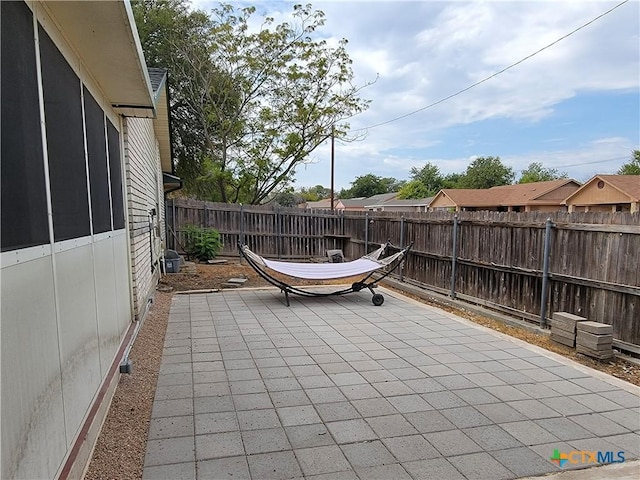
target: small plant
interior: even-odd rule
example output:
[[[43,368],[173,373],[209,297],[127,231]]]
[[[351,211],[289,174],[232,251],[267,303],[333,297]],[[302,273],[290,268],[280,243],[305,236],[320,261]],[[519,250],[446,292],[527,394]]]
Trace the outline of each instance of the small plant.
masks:
[[[223,246],[223,244],[220,239],[220,235],[218,231],[212,228],[204,228],[193,225],[187,225],[184,229],[186,243],[185,246],[186,253],[190,256],[202,261],[206,261],[214,258],[219,253]]]

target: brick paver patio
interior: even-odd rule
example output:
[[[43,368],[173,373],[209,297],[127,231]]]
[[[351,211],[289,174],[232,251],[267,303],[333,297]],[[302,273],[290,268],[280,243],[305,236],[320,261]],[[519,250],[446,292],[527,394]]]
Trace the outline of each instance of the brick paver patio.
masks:
[[[336,298],[293,298],[289,309],[278,290],[244,289],[211,294],[176,295],[173,300],[150,427],[144,471],[144,479],[293,479],[510,479],[561,471],[550,459],[555,450],[566,453],[578,450],[624,453],[626,461],[640,457],[640,389],[619,380],[387,290],[384,306],[374,307],[367,292]]]

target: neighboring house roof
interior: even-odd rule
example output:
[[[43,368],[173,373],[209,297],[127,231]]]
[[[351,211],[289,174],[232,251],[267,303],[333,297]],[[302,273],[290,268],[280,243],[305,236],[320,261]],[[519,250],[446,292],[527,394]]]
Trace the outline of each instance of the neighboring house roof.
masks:
[[[345,199],[334,199],[334,209],[363,210],[365,209],[365,205],[369,205],[371,203],[378,203],[388,201],[396,198],[397,193],[388,193],[384,194],[380,194],[369,197],[360,197]],[[330,209],[330,199],[324,199],[316,202],[308,202],[302,207],[307,208],[315,208]]]
[[[585,200],[585,192],[592,190],[594,185],[599,189],[597,185],[600,181],[609,186],[615,191],[624,196],[628,197],[628,201],[633,202],[640,202],[640,175],[596,175],[590,179],[581,187],[566,198],[564,203],[568,204],[572,203],[576,203],[576,201]],[[607,203],[602,199],[592,198],[590,203]]]
[[[631,198],[635,201],[640,201],[640,175],[596,175],[600,178]]]
[[[557,195],[553,196],[553,191],[558,191],[559,188],[571,184],[577,189],[580,187],[580,183],[572,179],[559,179],[557,180],[493,187],[489,190],[500,193],[504,192],[506,195],[501,205],[508,206],[530,205],[541,204],[556,204],[560,205],[566,196],[566,194]]]
[[[566,194],[553,195],[555,191],[567,186],[579,189],[580,183],[572,179],[559,179],[557,180],[492,187],[488,189],[443,189],[432,200],[432,204],[438,200],[440,204],[445,198],[450,201],[451,206],[468,207],[487,207],[510,206],[541,205],[561,205]]]
[[[432,201],[433,197],[427,197],[429,198],[417,199],[399,199],[395,198],[385,202],[373,204],[368,204],[364,207],[370,210],[370,208],[393,207],[397,207],[416,206],[414,207],[427,206]]]
[[[390,192],[392,193],[387,193],[374,195],[367,198],[366,199],[369,203],[376,204],[384,203],[396,199],[398,194],[397,192]]]
[[[331,199],[323,199],[319,201],[310,202],[306,202],[306,204],[300,205],[304,208],[327,209],[331,209]],[[340,199],[334,199],[334,209],[342,209],[345,207],[342,204]]]
[[[343,204],[345,209],[364,209],[364,206],[367,200],[367,198],[363,197],[356,197],[358,198],[342,199],[341,198],[341,203]]]
[[[386,204],[386,202],[394,200],[399,195],[395,192],[387,193],[374,195],[370,197],[360,197],[348,199],[341,199],[345,206],[345,208],[358,209],[363,209],[368,208],[368,205],[377,205]]]

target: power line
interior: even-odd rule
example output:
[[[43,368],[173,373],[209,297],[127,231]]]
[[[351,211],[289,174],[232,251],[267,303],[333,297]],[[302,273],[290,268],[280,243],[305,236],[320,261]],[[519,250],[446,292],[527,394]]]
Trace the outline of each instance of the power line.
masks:
[[[601,18],[607,15],[624,4],[629,2],[629,0],[625,0],[586,23],[580,26],[549,44],[532,53],[518,61],[487,77],[460,90],[426,106],[386,121],[361,128],[352,130],[352,132],[356,132],[371,129],[391,123],[408,117],[433,107],[470,90],[471,89],[507,71],[533,57],[558,43],[595,22]]]
[[[566,165],[555,167],[558,168],[566,168],[580,166],[604,163],[615,161],[626,160],[630,157],[626,156],[624,157],[620,157],[603,160],[594,161],[588,162]]]
[[[555,170],[573,167],[605,163],[616,161],[627,160],[629,159],[629,156],[625,156],[623,157],[619,157],[602,160],[598,160],[594,161],[578,163],[574,164],[555,166],[553,166],[554,171]],[[516,170],[514,169],[514,173],[521,173],[527,170],[528,167],[526,168]]]

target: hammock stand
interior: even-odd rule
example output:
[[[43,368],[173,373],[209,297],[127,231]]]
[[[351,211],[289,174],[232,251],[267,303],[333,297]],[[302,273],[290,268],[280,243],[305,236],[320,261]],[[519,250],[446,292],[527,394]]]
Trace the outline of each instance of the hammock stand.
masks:
[[[261,277],[271,284],[279,288],[285,295],[286,306],[290,306],[289,293],[307,297],[326,297],[343,295],[367,289],[372,293],[372,302],[376,307],[384,304],[384,298],[382,294],[375,293],[373,289],[377,288],[377,284],[398,268],[403,262],[413,243],[396,253],[382,259],[378,258],[391,247],[397,249],[390,243],[383,245],[377,250],[354,261],[341,263],[302,263],[268,260],[254,253],[245,245],[239,242],[238,246],[240,254]],[[308,291],[288,284],[272,276],[265,268],[284,274],[291,277],[306,279],[327,280],[365,274],[362,279],[354,283],[348,288],[326,293]],[[376,271],[387,266],[391,267],[377,278],[373,276]]]

